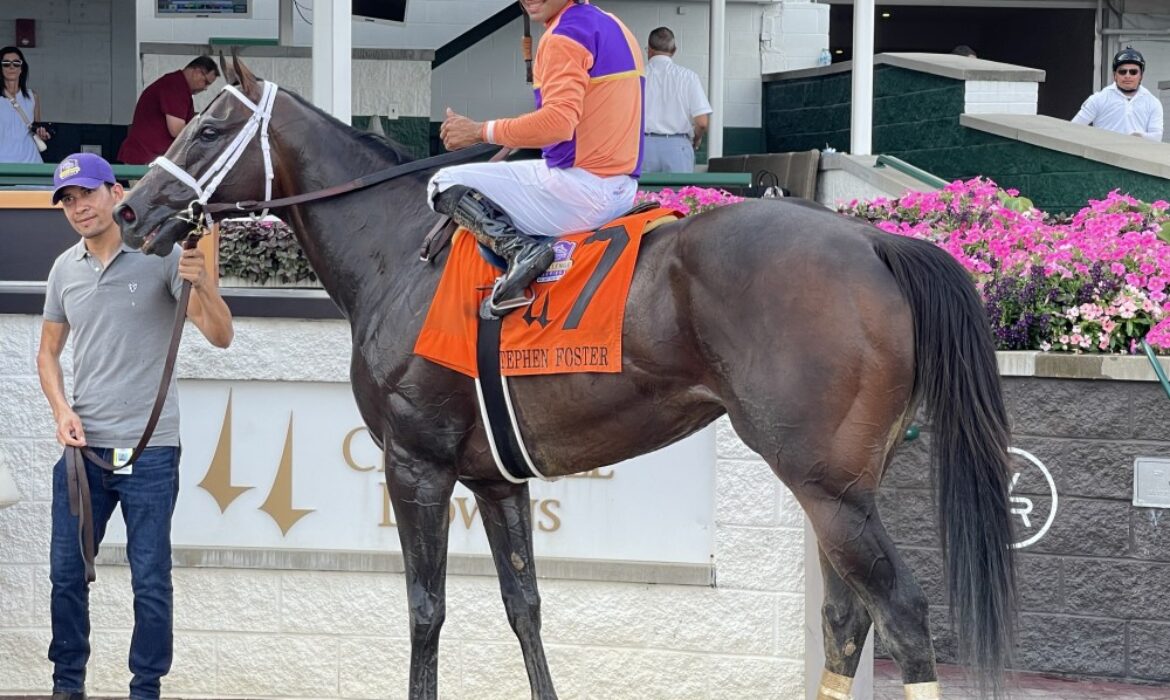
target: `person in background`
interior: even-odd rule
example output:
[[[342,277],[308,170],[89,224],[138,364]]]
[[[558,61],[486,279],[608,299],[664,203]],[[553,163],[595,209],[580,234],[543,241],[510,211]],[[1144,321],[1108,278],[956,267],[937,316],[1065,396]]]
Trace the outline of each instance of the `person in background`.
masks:
[[[648,61],[646,67],[646,153],[644,167],[645,172],[694,172],[695,154],[708,128],[709,116],[713,110],[703,91],[699,77],[694,71],[676,64],[671,60],[677,49],[673,32],[668,27],[659,27],[650,33],[648,41]]]
[[[28,88],[29,64],[19,48],[10,45],[0,49],[0,73],[3,79],[3,92],[4,104],[0,104],[0,163],[39,163],[43,162],[34,134],[43,142],[48,141],[51,137],[50,133],[40,124],[40,101],[38,95]]]
[[[1073,123],[1089,125],[1119,133],[1132,135],[1159,142],[1163,140],[1163,108],[1161,103],[1151,92],[1141,85],[1146,63],[1142,54],[1133,48],[1127,47],[1116,53],[1112,63],[1115,82],[1089,97],[1072,120]]]
[[[214,60],[206,55],[194,59],[182,70],[165,74],[149,85],[141,94],[136,105],[131,126],[116,158],[122,163],[140,165],[147,164],[165,153],[178,135],[195,114],[192,96],[205,90],[218,79],[219,72]]]
[[[193,286],[186,315],[213,346],[227,348],[233,337],[232,315],[204,266],[203,252],[176,248],[164,258],[126,247],[112,212],[124,194],[108,162],[93,153],[77,153],[64,158],[55,171],[52,199],[81,238],[55,260],[48,277],[37,365],[41,386],[53,414],[57,440],[67,449],[86,446],[119,469],[110,472],[83,456],[92,507],[94,542],[99,547],[116,505],[126,523],[127,555],[134,598],[134,626],[129,648],[130,699],[159,699],[161,679],[171,668],[173,644],[173,592],[171,574],[171,522],[179,487],[180,428],[177,386],[173,378],[151,441],[134,463],[122,465],[140,438],[148,422],[184,280]],[[53,469],[50,559],[50,611],[52,634],[47,657],[53,664],[53,700],[85,700],[86,669],[90,653],[89,590],[79,537],[78,516],[71,513],[68,464],[63,454]],[[73,396],[67,397],[60,359],[68,337],[72,336]]]
[[[969,45],[958,45],[952,49],[951,54],[973,58],[978,58],[976,53]]]

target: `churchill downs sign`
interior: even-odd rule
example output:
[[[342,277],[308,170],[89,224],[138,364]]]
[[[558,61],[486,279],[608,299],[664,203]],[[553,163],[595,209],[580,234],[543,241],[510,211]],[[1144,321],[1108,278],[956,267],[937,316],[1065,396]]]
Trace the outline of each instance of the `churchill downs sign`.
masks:
[[[363,425],[347,384],[330,383],[195,381],[180,382],[182,425],[181,489],[172,527],[174,547],[222,550],[257,549],[384,553],[401,551],[394,516],[385,493],[382,457]],[[566,559],[708,565],[711,561],[713,523],[714,431],[710,427],[684,441],[629,462],[552,482],[533,482],[531,492],[535,545],[540,556]],[[458,485],[451,502],[450,554],[489,555],[473,494]],[[106,544],[120,545],[126,541],[120,518],[112,518]]]

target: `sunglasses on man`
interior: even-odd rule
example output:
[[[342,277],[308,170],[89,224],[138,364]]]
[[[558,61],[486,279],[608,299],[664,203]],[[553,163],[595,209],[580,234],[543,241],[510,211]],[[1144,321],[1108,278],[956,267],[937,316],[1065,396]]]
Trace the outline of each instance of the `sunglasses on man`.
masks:
[[[19,60],[4,60],[0,62],[0,66],[7,68],[11,67],[18,68],[22,67],[24,65],[23,61]]]
[[[1127,69],[1123,68],[1121,69],[1117,69],[1116,74],[1124,76],[1133,76],[1140,75],[1141,71],[1142,70],[1134,68],[1132,69]]]

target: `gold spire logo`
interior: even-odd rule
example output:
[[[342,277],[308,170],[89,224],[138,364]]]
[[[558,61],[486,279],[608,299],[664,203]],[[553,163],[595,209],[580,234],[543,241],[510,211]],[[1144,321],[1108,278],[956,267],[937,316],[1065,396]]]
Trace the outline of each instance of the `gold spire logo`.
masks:
[[[252,486],[236,486],[232,482],[232,395],[230,391],[216,448],[204,477],[198,486],[208,492],[216,502],[222,514],[243,493],[253,488]],[[259,509],[271,517],[285,536],[298,521],[315,509],[299,509],[292,506],[293,476],[293,416],[291,412],[281,458],[274,481],[266,499]]]
[[[281,460],[274,482],[267,498],[259,509],[268,514],[279,526],[285,536],[296,522],[314,509],[296,509],[292,505],[293,465],[292,457],[293,437],[293,418],[291,413]]]
[[[210,464],[204,478],[198,485],[210,494],[216,502],[222,513],[241,495],[252,488],[251,486],[235,486],[231,482],[232,418],[232,393],[230,389],[228,400],[217,445]]]

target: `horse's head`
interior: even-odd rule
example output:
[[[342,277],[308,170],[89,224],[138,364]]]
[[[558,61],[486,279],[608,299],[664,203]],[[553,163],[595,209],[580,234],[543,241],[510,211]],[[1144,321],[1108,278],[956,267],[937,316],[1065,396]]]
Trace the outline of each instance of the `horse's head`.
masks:
[[[221,61],[222,71],[229,83],[210,104],[185,127],[163,157],[156,160],[146,175],[115,210],[124,243],[164,257],[172,250],[175,243],[190,232],[203,214],[203,206],[211,202],[263,200],[271,196],[271,160],[267,166],[260,142],[267,140],[268,123],[276,91],[275,85],[256,78],[237,56],[233,55],[231,72]]]

